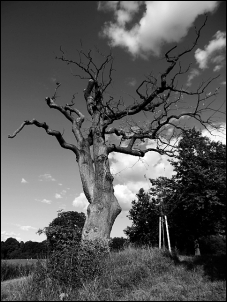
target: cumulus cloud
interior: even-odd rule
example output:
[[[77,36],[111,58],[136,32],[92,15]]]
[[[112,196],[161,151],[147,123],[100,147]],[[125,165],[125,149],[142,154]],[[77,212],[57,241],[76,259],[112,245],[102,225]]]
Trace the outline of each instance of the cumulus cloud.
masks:
[[[223,51],[226,47],[226,34],[225,32],[217,31],[213,37],[213,39],[205,46],[203,50],[199,48],[195,51],[195,57],[196,61],[199,66],[200,69],[205,69],[209,67],[207,66],[211,63],[215,64],[213,71],[218,71],[224,66],[225,62],[225,56],[223,52]]]
[[[189,86],[187,87],[191,86],[192,82],[192,80],[200,74],[199,70],[198,70],[194,68],[190,71],[190,72],[188,76],[188,77],[187,81],[186,86]]]
[[[28,183],[28,181],[27,181],[23,178],[22,177],[21,183]]]
[[[111,46],[119,46],[124,48],[134,56],[138,55],[142,57],[147,58],[149,54],[160,55],[161,47],[164,43],[178,42],[187,35],[189,29],[193,24],[195,20],[198,16],[207,12],[212,12],[218,7],[218,1],[100,1],[98,5],[98,10],[103,11],[109,11],[114,13],[114,22],[110,21],[105,23],[102,31],[102,35],[108,38]],[[132,24],[135,17],[138,12],[142,15],[139,22]],[[132,27],[129,29],[129,25]]]
[[[55,196],[56,199],[60,199],[63,198],[64,194],[65,196],[67,192],[66,190],[62,190],[60,193],[56,193]]]
[[[136,199],[136,195],[127,187],[127,185],[118,184],[114,186],[114,193],[119,202],[121,206],[123,211],[128,211],[131,207],[131,202]]]
[[[39,181],[48,181],[46,182],[51,181],[56,181],[56,179],[55,179],[50,175],[52,174],[47,173],[39,176]]]
[[[213,130],[213,129],[209,131],[205,129],[202,131],[202,135],[205,136],[207,136],[210,140],[218,142],[219,140],[222,144],[226,144],[226,123],[222,123],[219,125],[220,129],[218,130]]]
[[[79,210],[85,213],[86,213],[86,210],[89,203],[88,202],[85,195],[83,194],[85,193],[80,193],[80,195],[74,199],[72,205],[78,209]]]
[[[148,178],[156,178],[162,176],[171,177],[173,174],[173,168],[168,161],[168,157],[165,155],[161,156],[155,152],[150,152],[146,153],[144,157],[139,159],[137,157],[113,152],[109,155],[111,172],[114,177],[114,188],[115,194],[118,199],[121,206],[123,210],[128,210],[131,208],[131,204],[132,200],[136,199],[136,195],[141,187],[147,191],[152,186]],[[154,147],[154,143],[152,143],[148,140],[146,144],[146,148]]]

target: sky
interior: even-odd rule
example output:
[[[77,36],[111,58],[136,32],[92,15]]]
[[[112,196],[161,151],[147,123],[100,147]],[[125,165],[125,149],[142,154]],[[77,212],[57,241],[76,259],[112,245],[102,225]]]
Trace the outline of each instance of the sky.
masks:
[[[226,99],[226,1],[221,1],[52,1],[1,1],[1,87],[1,198],[1,240],[5,241],[9,236],[21,241],[43,241],[47,237],[36,234],[37,230],[46,227],[56,217],[59,210],[82,212],[86,213],[87,202],[83,192],[75,155],[69,150],[62,149],[55,138],[48,136],[44,130],[33,126],[27,126],[13,139],[8,138],[24,121],[34,118],[41,122],[46,122],[51,128],[64,133],[64,139],[70,143],[75,143],[70,124],[61,113],[49,108],[45,101],[45,97],[53,95],[58,81],[62,84],[58,92],[57,104],[62,105],[70,102],[75,93],[75,105],[86,117],[85,125],[89,125],[89,116],[86,110],[83,92],[88,80],[80,78],[81,72],[75,65],[68,65],[57,59],[61,54],[61,48],[68,59],[78,61],[78,50],[91,51],[95,59],[99,64],[102,58],[95,49],[106,55],[112,50],[114,58],[113,80],[109,89],[112,96],[117,99],[121,98],[127,104],[137,98],[136,89],[150,72],[154,75],[160,75],[168,66],[163,55],[176,44],[179,52],[191,46],[195,38],[195,28],[202,26],[206,12],[208,19],[195,48],[182,59],[182,67],[186,68],[191,61],[189,73],[182,76],[182,85],[189,90],[196,89],[201,82],[215,76],[220,75],[210,86],[211,91],[220,86],[219,93],[216,97],[212,106],[217,109]],[[117,218],[111,233],[111,237],[125,237],[123,230],[132,223],[127,217],[131,204],[141,187],[148,191],[150,187],[149,179],[161,176],[171,177],[174,173],[167,156],[161,156],[155,152],[149,152],[142,158],[116,153],[109,154],[112,174],[114,175],[114,190],[123,211]],[[212,136],[204,130],[202,134],[225,143],[225,132]],[[216,122],[225,127],[225,116],[219,113]]]

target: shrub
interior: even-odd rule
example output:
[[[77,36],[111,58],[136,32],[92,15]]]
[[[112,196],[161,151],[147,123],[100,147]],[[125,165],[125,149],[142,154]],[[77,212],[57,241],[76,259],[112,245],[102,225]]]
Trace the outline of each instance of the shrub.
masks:
[[[59,249],[52,253],[50,257],[47,261],[47,273],[50,279],[56,281],[64,287],[64,286],[73,288],[81,286],[83,282],[89,281],[97,276],[101,275],[104,268],[104,264],[106,257],[109,253],[108,241],[98,240],[89,241],[85,240],[78,244],[69,246],[62,249]]]

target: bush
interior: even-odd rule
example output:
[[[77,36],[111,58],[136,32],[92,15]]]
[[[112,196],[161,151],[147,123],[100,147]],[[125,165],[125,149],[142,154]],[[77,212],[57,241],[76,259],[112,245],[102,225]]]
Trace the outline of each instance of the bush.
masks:
[[[64,286],[73,288],[81,286],[83,282],[89,281],[97,276],[101,275],[104,268],[104,260],[109,253],[108,241],[102,241],[98,240],[90,241],[86,240],[76,245],[71,245],[67,247],[60,250],[60,249],[52,253],[50,257],[47,261],[47,273],[50,279],[56,281],[64,287]]]

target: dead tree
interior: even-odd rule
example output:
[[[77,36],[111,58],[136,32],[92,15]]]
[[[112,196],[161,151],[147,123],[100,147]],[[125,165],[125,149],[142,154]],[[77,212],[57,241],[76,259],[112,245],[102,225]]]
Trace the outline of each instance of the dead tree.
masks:
[[[110,171],[110,166],[108,156],[111,152],[115,152],[142,157],[148,152],[157,152],[162,155],[174,156],[177,138],[187,125],[181,123],[184,117],[192,118],[209,130],[216,125],[212,120],[214,116],[221,109],[212,109],[212,98],[217,94],[218,90],[208,94],[206,92],[207,87],[215,78],[202,83],[194,92],[177,86],[177,78],[188,71],[190,67],[183,71],[180,62],[181,57],[192,51],[199,39],[201,30],[206,22],[196,32],[196,37],[192,46],[179,54],[170,56],[176,46],[169,50],[164,56],[168,66],[158,78],[150,75],[143,80],[136,90],[137,96],[132,104],[126,106],[121,100],[117,101],[106,91],[112,81],[113,65],[113,58],[112,54],[105,56],[101,64],[97,65],[92,57],[91,52],[78,51],[80,58],[76,61],[67,59],[62,49],[59,59],[68,64],[72,64],[82,72],[82,76],[76,75],[81,79],[87,81],[87,86],[84,90],[84,97],[88,114],[90,115],[91,125],[88,132],[84,134],[82,126],[86,116],[76,108],[74,101],[63,106],[56,104],[56,94],[61,84],[57,83],[54,96],[44,98],[48,106],[61,112],[72,124],[72,131],[75,137],[75,144],[67,143],[60,132],[52,129],[44,122],[40,122],[35,119],[25,121],[9,138],[14,138],[25,126],[34,125],[44,129],[48,135],[55,136],[61,147],[72,151],[76,156],[84,193],[89,203],[87,210],[87,216],[83,231],[82,239],[92,240],[96,238],[108,240],[114,221],[122,210],[114,194],[113,181],[113,176]],[[129,118],[141,112],[149,116],[149,122],[142,125],[133,121]],[[106,137],[114,134],[120,138],[120,143],[108,144]],[[155,148],[147,148],[140,142],[146,139],[152,140],[156,142]],[[185,107],[183,95],[194,98],[194,105],[190,107]],[[118,126],[111,127],[114,121],[125,121],[125,127]],[[209,112],[209,116],[203,114]]]

